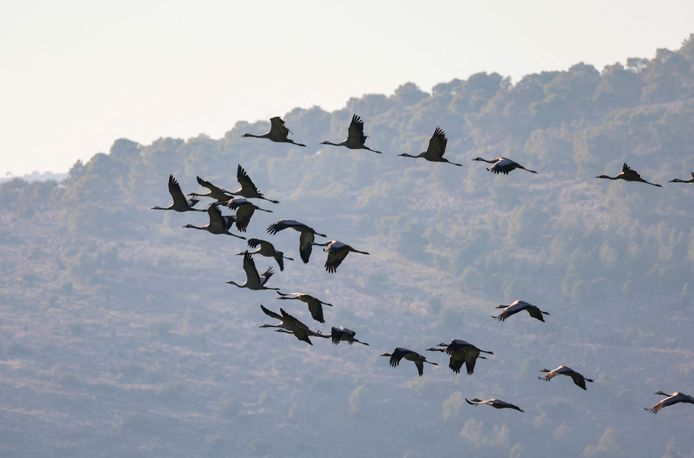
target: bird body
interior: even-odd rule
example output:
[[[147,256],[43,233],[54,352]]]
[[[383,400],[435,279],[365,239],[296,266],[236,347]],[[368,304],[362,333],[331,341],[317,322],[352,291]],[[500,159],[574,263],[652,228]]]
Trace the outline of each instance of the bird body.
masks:
[[[500,305],[495,308],[504,309],[498,316],[492,316],[500,321],[504,321],[507,318],[521,311],[526,310],[530,316],[540,321],[544,322],[543,315],[549,315],[549,313],[541,310],[536,306],[521,300],[517,300],[508,305]]]
[[[323,244],[318,244],[314,243],[314,245],[326,247],[322,250],[328,253],[325,265],[325,269],[330,273],[335,273],[338,267],[350,252],[354,252],[360,254],[369,255],[368,252],[357,250],[350,246],[342,242],[335,240],[331,240]]]
[[[360,341],[355,338],[356,332],[350,329],[342,327],[331,327],[331,337],[333,344],[338,345],[342,341],[346,341],[351,345],[356,342],[364,345],[369,346],[369,344],[365,342]]]
[[[306,325],[298,319],[291,315],[281,308],[280,309],[280,314],[269,310],[262,305],[259,306],[266,315],[281,321],[276,325],[264,324],[259,327],[264,328],[277,328],[275,332],[280,332],[293,334],[297,339],[313,345],[309,337],[319,337],[328,338],[329,336],[324,335],[319,332],[314,332]]]
[[[439,365],[436,363],[427,361],[423,355],[408,349],[400,347],[396,347],[393,353],[385,353],[380,356],[390,357],[389,363],[391,367],[397,367],[401,359],[405,359],[414,362],[417,368],[419,376],[423,376],[423,364],[426,363],[433,365]]]
[[[307,304],[311,316],[317,321],[321,323],[325,323],[322,305],[324,305],[332,307],[333,305],[322,301],[311,295],[304,293],[293,293],[287,294],[278,292],[281,300],[299,300]]]
[[[300,232],[299,243],[299,249],[301,258],[304,263],[308,263],[312,250],[316,235],[323,237],[327,237],[324,234],[318,233],[312,228],[300,222],[293,220],[280,220],[275,223],[267,227],[267,233],[274,235],[285,229],[290,228]]]
[[[661,185],[649,182],[643,179],[639,174],[639,173],[632,169],[625,162],[623,165],[622,172],[615,177],[611,177],[606,175],[600,175],[595,178],[603,179],[616,180],[620,179],[625,181],[636,182],[640,182],[648,184],[657,187],[662,187]]]
[[[513,409],[521,412],[525,412],[517,406],[513,404],[497,399],[480,400],[479,398],[474,398],[471,400],[465,399],[466,402],[471,405],[488,405],[497,409]]]
[[[207,210],[209,218],[209,223],[204,226],[196,226],[191,224],[187,224],[182,227],[187,228],[191,228],[201,230],[205,230],[213,234],[219,234],[230,235],[238,238],[245,239],[245,237],[230,233],[230,230],[236,219],[233,215],[222,215],[218,207],[214,204],[209,206]]]
[[[478,157],[472,160],[475,161],[481,161],[493,164],[492,167],[486,169],[489,171],[496,174],[507,174],[512,171],[516,169],[521,169],[527,171],[531,173],[537,174],[537,172],[533,170],[527,169],[518,163],[512,160],[505,157],[498,157],[492,160],[488,160],[480,157]]]
[[[168,207],[164,207],[156,206],[151,208],[154,210],[173,210],[178,212],[195,211],[204,211],[206,210],[192,208],[200,201],[197,199],[186,199],[177,180],[170,174],[168,182],[168,190],[174,202]]]
[[[270,267],[261,275],[259,275],[252,257],[249,252],[244,252],[243,267],[246,274],[246,282],[243,284],[238,284],[233,281],[227,281],[226,283],[242,288],[247,288],[253,290],[274,290],[278,292],[279,288],[271,288],[264,286],[274,273],[272,267]]]
[[[687,403],[694,404],[694,397],[680,392],[676,392],[669,394],[662,391],[659,391],[654,394],[658,395],[667,396],[651,408],[646,408],[644,409],[654,414],[656,414],[661,410],[666,407],[679,403]]]
[[[247,241],[249,248],[258,248],[254,251],[248,253],[251,255],[259,254],[266,257],[273,257],[276,261],[281,271],[285,270],[284,269],[284,264],[283,260],[285,259],[293,261],[293,258],[286,257],[283,252],[276,250],[273,244],[267,241],[260,239],[252,238]]]
[[[691,172],[692,178],[689,180],[683,180],[676,178],[672,180],[669,181],[672,183],[694,183],[694,172]]]
[[[433,351],[444,352],[450,356],[449,363],[449,368],[456,373],[460,373],[461,368],[465,363],[467,375],[474,374],[475,363],[478,358],[487,359],[485,356],[481,356],[481,353],[494,354],[494,352],[482,350],[475,346],[461,339],[453,339],[450,344],[441,343],[436,347],[429,348],[428,351]]]
[[[446,162],[458,166],[462,166],[462,164],[452,162],[447,159],[443,158],[447,144],[447,139],[444,131],[440,128],[436,127],[435,131],[430,140],[427,150],[415,156],[404,153],[400,154],[399,156],[414,158],[423,158],[429,161],[436,162]]]
[[[375,153],[382,154],[380,151],[373,150],[365,145],[365,142],[368,137],[364,133],[364,122],[358,115],[354,114],[348,129],[348,138],[339,143],[333,143],[329,141],[325,141],[320,144],[336,146],[344,146],[350,149],[363,149],[371,151]]]
[[[565,375],[571,377],[574,383],[582,389],[586,390],[586,382],[593,382],[593,380],[586,378],[580,373],[575,371],[569,367],[564,365],[562,365],[553,370],[542,369],[541,371],[547,374],[543,377],[537,377],[540,379],[547,381],[558,375]]]
[[[246,232],[247,227],[255,211],[271,212],[273,211],[261,208],[244,198],[233,198],[227,202],[227,205],[230,209],[235,210],[236,224],[237,229],[242,232]]]
[[[290,143],[298,146],[305,147],[305,144],[298,143],[293,140],[288,138],[290,131],[285,125],[285,122],[279,117],[277,116],[270,119],[271,126],[270,131],[262,135],[258,135],[247,133],[243,134],[243,137],[266,138],[274,142]]]

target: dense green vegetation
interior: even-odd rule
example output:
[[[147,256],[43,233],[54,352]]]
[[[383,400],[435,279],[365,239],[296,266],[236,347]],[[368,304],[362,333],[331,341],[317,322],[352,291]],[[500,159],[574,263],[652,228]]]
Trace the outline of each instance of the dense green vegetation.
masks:
[[[456,455],[474,449],[477,456],[530,455],[535,452],[576,455],[692,454],[691,413],[678,425],[656,426],[640,416],[657,389],[691,391],[694,363],[691,307],[694,301],[694,186],[666,183],[674,177],[687,178],[694,165],[694,34],[676,51],[660,49],[652,59],[634,58],[598,70],[583,62],[564,70],[529,75],[515,83],[496,73],[480,73],[434,86],[430,94],[407,82],[390,95],[373,94],[348,100],[343,110],[296,109],[282,117],[305,149],[240,137],[244,132],[265,133],[267,122],[239,122],[222,138],[160,139],[146,146],[122,138],[86,163],[77,162],[62,183],[13,180],[0,184],[2,271],[0,308],[5,412],[32,396],[28,387],[43,383],[92,400],[71,421],[99,418],[102,405],[114,410],[93,433],[107,441],[110,426],[128,438],[113,453],[124,455],[145,443],[168,455],[198,453],[214,455],[226,449],[271,456],[283,450],[271,437],[280,437],[292,453],[307,454],[343,439],[355,442],[356,457],[382,450],[376,431],[358,423],[380,422],[383,435],[404,442],[392,454],[413,456]],[[247,235],[269,238],[263,229],[276,218],[298,219],[331,236],[373,253],[370,258],[348,259],[334,277],[322,271],[323,253],[314,252],[311,264],[291,263],[271,281],[285,291],[308,290],[337,305],[326,313],[327,324],[351,326],[380,351],[399,345],[424,348],[458,336],[493,348],[499,357],[473,378],[448,376],[445,366],[416,381],[409,365],[392,371],[368,349],[302,345],[259,330],[261,301],[277,310],[272,294],[233,291],[222,282],[242,278],[239,242],[181,229],[184,222],[203,222],[206,215],[150,212],[151,205],[169,205],[165,181],[172,172],[187,193],[196,190],[196,174],[231,189],[240,162],[268,197],[280,200],[273,215],[255,215]],[[521,297],[553,313],[545,327],[514,318],[500,327],[489,318],[492,306]],[[550,387],[533,382],[540,367],[570,364],[598,381],[584,395],[554,380]],[[369,145],[385,155],[320,146],[320,141],[342,139],[353,112],[365,118]],[[449,159],[466,164],[463,169],[395,156],[423,152],[436,125],[447,130]],[[467,410],[461,398],[486,393],[525,407],[525,417],[500,416],[481,407]],[[472,158],[505,155],[541,173],[494,176]],[[599,174],[617,175],[624,161],[663,188],[594,179]],[[43,419],[44,442],[18,438],[5,448],[24,447],[40,455],[61,427]],[[297,255],[295,234],[271,239],[289,255]],[[75,432],[65,455],[72,455],[88,440]],[[317,416],[325,416],[337,429],[343,416],[347,431],[327,431]],[[197,429],[187,414],[209,416]],[[426,437],[426,443],[408,440],[409,430]],[[13,423],[1,432],[15,436],[22,428]],[[396,415],[417,408],[420,420]],[[158,435],[180,445],[171,447],[151,438]],[[288,388],[282,379],[290,372],[297,384]],[[291,433],[296,423],[315,433]],[[301,367],[324,374],[309,378]],[[337,396],[343,413],[331,410]],[[637,436],[640,427],[653,436]]]

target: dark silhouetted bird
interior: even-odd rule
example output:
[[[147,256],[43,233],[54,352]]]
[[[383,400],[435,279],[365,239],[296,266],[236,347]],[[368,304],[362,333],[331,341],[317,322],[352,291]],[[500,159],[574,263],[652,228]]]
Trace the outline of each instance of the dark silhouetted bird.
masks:
[[[649,182],[643,179],[636,171],[632,169],[625,163],[623,165],[622,172],[616,176],[612,177],[605,175],[600,175],[595,178],[602,179],[616,180],[620,179],[625,181],[646,183],[647,184],[658,187],[662,187],[661,185]]]
[[[177,180],[170,174],[168,182],[168,189],[174,202],[168,207],[164,207],[156,206],[151,208],[154,210],[173,210],[179,212],[194,211],[198,211],[202,212],[207,210],[192,208],[200,201],[197,199],[186,199]]]
[[[282,293],[278,291],[280,298],[278,299],[287,300],[299,300],[307,304],[310,313],[313,319],[321,323],[325,323],[322,305],[324,305],[332,307],[333,305],[322,301],[308,294],[302,293]]]
[[[293,334],[297,339],[313,345],[309,337],[319,337],[326,338],[330,337],[317,332],[312,331],[308,326],[282,309],[280,308],[281,315],[269,310],[262,305],[260,305],[263,312],[270,317],[280,320],[280,324],[276,325],[264,324],[259,327],[262,328],[277,328],[276,332]]]
[[[237,168],[237,180],[242,187],[230,193],[234,195],[249,198],[255,198],[265,200],[274,203],[279,203],[279,201],[266,198],[255,185],[247,173],[240,164]]]
[[[317,233],[314,229],[304,224],[294,220],[280,220],[266,228],[268,233],[274,235],[285,229],[290,228],[300,232],[299,243],[299,250],[301,258],[304,263],[308,263],[312,250],[316,235],[323,237],[327,237],[323,234]]]
[[[247,133],[243,134],[243,137],[266,138],[272,141],[277,142],[290,143],[298,146],[305,147],[305,144],[298,143],[293,140],[288,138],[290,131],[285,125],[285,122],[281,118],[276,116],[270,119],[271,126],[270,131],[262,135],[258,135]]]
[[[350,329],[342,327],[331,327],[331,337],[333,344],[338,345],[340,341],[345,341],[351,345],[356,342],[364,345],[369,346],[369,344],[365,342],[360,341],[355,338],[356,332]]]
[[[192,197],[209,197],[215,200],[220,203],[225,203],[234,196],[228,191],[224,189],[218,187],[212,184],[211,182],[204,180],[198,176],[197,179],[198,184],[203,187],[208,189],[209,193],[205,194],[191,193],[187,194]]]
[[[207,231],[213,234],[219,234],[230,235],[245,240],[245,237],[230,233],[230,230],[236,219],[233,215],[223,215],[217,206],[214,204],[209,206],[207,210],[209,218],[209,223],[204,226],[196,226],[191,224],[187,224],[182,227],[186,228],[190,228]]]
[[[392,353],[385,353],[380,356],[390,357],[389,363],[391,367],[397,367],[399,364],[401,359],[404,358],[410,361],[414,362],[417,368],[419,376],[423,376],[423,363],[427,363],[433,365],[439,365],[436,363],[427,361],[425,357],[418,353],[401,347],[397,347]]]
[[[443,158],[447,144],[447,139],[444,131],[440,128],[436,127],[435,131],[430,140],[427,150],[417,155],[412,155],[405,153],[400,154],[399,156],[414,158],[423,158],[429,161],[436,162],[446,162],[458,166],[462,166],[462,164],[452,162],[447,159]]]
[[[337,269],[349,253],[352,252],[367,255],[371,253],[357,250],[350,246],[342,242],[335,240],[331,240],[323,244],[313,243],[313,245],[322,246],[326,247],[323,250],[328,253],[325,265],[325,269],[330,273],[335,273]]]
[[[465,363],[468,376],[473,374],[477,358],[488,359],[484,356],[480,356],[481,353],[490,354],[494,352],[482,350],[475,346],[461,339],[453,339],[450,344],[441,343],[437,346],[442,348],[433,347],[426,350],[431,351],[443,352],[449,355],[449,368],[456,373],[460,373],[461,368]]]
[[[375,153],[381,154],[381,152],[372,149],[366,146],[365,142],[368,137],[364,133],[364,123],[360,117],[355,114],[352,118],[352,120],[348,129],[348,138],[339,143],[333,143],[329,141],[324,141],[320,144],[336,146],[344,146],[350,149],[363,149],[371,151]]]
[[[500,400],[494,398],[486,400],[481,400],[478,398],[474,398],[471,400],[465,399],[466,402],[471,405],[488,405],[497,409],[513,409],[521,412],[525,412],[517,406],[513,404]]]
[[[276,250],[273,244],[267,241],[260,239],[252,238],[247,241],[249,248],[257,248],[256,250],[248,253],[251,255],[259,254],[266,257],[273,257],[276,261],[281,271],[285,270],[284,269],[284,264],[283,260],[285,259],[293,261],[295,259],[288,257],[284,256],[284,252]],[[240,255],[245,253],[239,253]]]
[[[500,305],[495,308],[504,310],[497,316],[491,316],[499,321],[503,321],[509,317],[523,310],[527,311],[530,316],[540,321],[545,322],[543,315],[549,315],[549,313],[541,310],[536,306],[521,300],[517,300],[508,305]]]
[[[512,171],[516,169],[520,169],[536,174],[537,172],[533,170],[527,169],[518,163],[510,159],[503,157],[498,157],[492,160],[488,160],[480,157],[478,157],[472,160],[475,161],[481,161],[493,164],[492,167],[486,169],[489,171],[496,174],[507,174]]]
[[[676,178],[672,180],[669,181],[672,183],[694,183],[694,172],[691,172],[692,178],[689,180],[683,180]]]
[[[680,392],[676,392],[669,394],[662,391],[655,392],[656,395],[667,396],[651,408],[646,408],[644,409],[654,414],[656,414],[661,410],[666,407],[679,403],[687,403],[694,404],[694,397]]]
[[[253,215],[256,210],[266,212],[272,213],[271,210],[264,209],[257,206],[245,198],[233,198],[227,202],[227,205],[230,209],[235,210],[236,224],[237,229],[242,232],[246,232],[247,227]]]
[[[233,281],[227,281],[226,283],[242,288],[247,288],[253,290],[274,290],[278,292],[279,288],[271,288],[264,286],[274,273],[272,267],[270,267],[261,275],[259,275],[252,257],[249,252],[244,252],[243,267],[246,274],[246,282],[243,284],[239,284]]]
[[[543,369],[540,371],[547,374],[543,377],[538,377],[539,379],[547,381],[558,375],[565,375],[571,377],[574,383],[582,389],[586,390],[586,382],[593,382],[593,380],[584,377],[583,375],[564,365],[562,365],[557,368],[551,371],[547,369]]]

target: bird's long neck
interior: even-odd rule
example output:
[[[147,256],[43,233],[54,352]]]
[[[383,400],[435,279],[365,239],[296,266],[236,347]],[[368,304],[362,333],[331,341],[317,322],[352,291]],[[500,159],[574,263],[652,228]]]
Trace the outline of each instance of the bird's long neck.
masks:
[[[445,352],[445,350],[444,348],[440,348],[432,347],[426,350],[428,351],[432,351]]]
[[[369,252],[357,250],[355,249],[351,249],[351,251],[356,253],[368,255],[370,254]]]
[[[606,175],[602,175],[595,178],[604,179],[614,180],[619,179],[619,176],[611,177]]]
[[[413,158],[417,158],[421,157],[426,153],[422,153],[419,155],[411,155],[407,153],[403,153],[399,156]]]
[[[188,196],[193,197],[211,197],[211,192],[206,193],[208,194],[189,193]]]
[[[241,285],[233,281],[229,281],[225,283],[233,285],[240,288],[241,288],[245,287],[245,285]]]
[[[328,141],[326,141],[322,142],[322,144],[334,146],[345,146],[346,144],[346,140],[340,143],[335,143]]]
[[[249,133],[247,133],[243,135],[244,137],[261,138],[269,138],[269,133],[264,134],[260,135],[253,134]]]
[[[164,207],[156,206],[151,208],[153,209],[151,210],[170,210],[173,208],[171,207]]]
[[[201,227],[190,224],[186,224],[186,225],[182,227],[187,228],[191,228],[201,230],[207,230],[207,228],[205,227]]]

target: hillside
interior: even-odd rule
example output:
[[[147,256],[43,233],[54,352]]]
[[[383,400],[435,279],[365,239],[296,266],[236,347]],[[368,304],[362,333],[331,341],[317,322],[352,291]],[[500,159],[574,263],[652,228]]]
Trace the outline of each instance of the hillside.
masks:
[[[482,73],[436,85],[430,94],[407,82],[390,95],[372,94],[349,100],[341,111],[296,108],[283,116],[295,139],[309,145],[305,148],[241,137],[244,132],[266,133],[268,122],[238,122],[223,138],[160,139],[146,146],[122,138],[84,164],[76,163],[61,183],[14,179],[0,184],[0,273],[0,449],[2,456],[121,456],[274,456],[278,455],[393,456],[692,456],[694,410],[679,405],[654,417],[642,411],[656,402],[655,390],[694,392],[694,186],[666,183],[694,171],[694,34],[676,51],[660,49],[652,59],[634,58],[599,70],[580,62],[569,69],[529,75],[515,83],[496,73]],[[271,287],[311,293],[335,305],[326,311],[326,325],[316,326],[301,302],[280,303],[274,293],[240,290],[223,282],[242,279],[240,240],[183,229],[185,223],[205,224],[206,214],[150,211],[153,205],[169,205],[166,180],[173,173],[185,192],[199,191],[196,175],[233,189],[237,164],[242,164],[266,195],[280,201],[271,214],[256,213],[246,235],[270,239],[289,256],[298,258],[296,232],[266,235],[265,227],[280,218],[297,219],[371,254],[350,256],[334,276],[323,271],[324,254],[316,249],[308,266],[296,260],[271,279]],[[394,370],[378,355],[399,346],[420,350],[459,337],[496,352],[488,361],[479,361],[474,376],[451,374],[440,354],[430,354],[442,367],[428,367],[420,379],[409,361]],[[277,310],[280,306],[326,332],[333,324],[353,328],[371,347],[314,342],[314,346],[257,327],[267,321],[258,304]],[[551,312],[545,325],[521,315],[501,324],[490,318],[494,306],[522,298]],[[464,164],[463,168],[398,157],[423,151],[436,125],[449,134],[447,158]],[[364,118],[369,145],[384,155],[320,145],[321,140],[342,141],[353,112]],[[538,381],[539,370],[567,364],[597,380],[585,393],[566,380]],[[492,175],[473,157],[509,156],[539,174],[516,171],[507,176]],[[617,175],[624,161],[664,188],[594,179],[599,174]],[[468,406],[463,397],[498,397],[524,407],[525,414]],[[267,258],[256,259],[260,270],[271,264]]]

